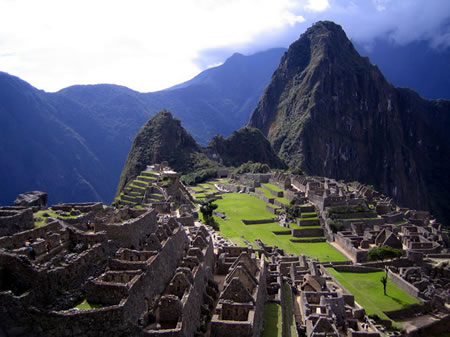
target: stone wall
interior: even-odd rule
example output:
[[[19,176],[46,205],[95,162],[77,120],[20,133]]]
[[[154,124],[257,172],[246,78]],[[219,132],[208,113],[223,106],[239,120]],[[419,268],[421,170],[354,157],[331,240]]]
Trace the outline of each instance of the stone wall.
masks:
[[[320,227],[316,228],[308,228],[292,229],[292,236],[295,237],[314,237],[323,236],[323,229]]]
[[[62,227],[58,221],[54,221],[46,225],[36,228],[18,233],[12,236],[5,236],[0,238],[0,248],[9,249],[16,249],[24,246],[25,241],[30,237],[34,240],[41,237],[45,237],[48,232],[56,232],[60,231]]]
[[[53,205],[51,208],[56,211],[57,210],[61,210],[65,212],[69,212],[73,209],[75,209],[85,213],[95,210],[102,210],[103,208],[103,203],[99,202],[86,202],[84,203],[65,203]]]
[[[368,218],[376,218],[377,214],[374,212],[359,212],[355,213],[342,213],[344,214],[336,213],[332,213],[331,218],[336,219],[358,219],[358,220],[354,220],[355,222],[357,221],[359,222],[359,219]]]
[[[353,331],[353,329],[350,333],[350,337],[380,337],[380,335],[378,332],[362,331]]]
[[[320,224],[320,220],[318,218],[316,219],[297,219],[297,224],[300,226],[313,226],[318,225]]]
[[[118,247],[131,248],[133,249],[142,248],[146,237],[157,230],[157,224],[156,211],[152,209],[134,219],[129,220],[119,224],[111,224],[95,223],[95,231],[106,231],[109,239],[114,241],[114,242]]]
[[[266,219],[252,220],[248,220],[242,219],[241,221],[246,225],[253,225],[264,224],[269,223],[276,222],[276,219],[274,218],[270,219]]]
[[[212,337],[228,337],[232,336],[247,337],[253,337],[252,328],[251,324],[249,322],[245,321],[242,322],[234,321],[213,320],[211,324],[214,324],[216,333]]]
[[[368,250],[362,250],[354,247],[350,239],[349,239],[344,236],[343,236],[341,232],[339,232],[335,235],[335,239],[338,244],[358,263],[364,262],[368,260]]]
[[[337,265],[333,267],[335,268],[334,269],[339,272],[345,272],[364,273],[368,273],[375,272],[384,271],[384,269],[380,268],[367,267],[355,265]]]
[[[395,320],[406,320],[404,319],[415,317],[432,311],[432,307],[431,302],[427,302],[429,303],[419,304],[412,304],[404,308],[398,310],[388,311],[383,311],[390,319]]]
[[[194,217],[191,215],[188,216],[178,217],[176,220],[182,224],[182,225],[187,226],[194,226]]]
[[[34,228],[33,212],[31,208],[25,208],[18,206],[8,206],[6,207],[0,207],[0,236],[6,236]]]
[[[437,321],[425,326],[423,326],[413,331],[408,333],[407,337],[421,337],[436,336],[442,333],[447,332],[448,332],[450,324],[450,314],[447,314],[446,316]]]
[[[253,324],[253,337],[257,337],[261,336],[263,330],[264,316],[264,305],[266,301],[267,295],[267,286],[266,282],[267,276],[267,269],[265,260],[263,255],[259,260],[259,265],[260,271],[258,289],[256,301],[255,306],[255,312]]]
[[[420,291],[415,286],[408,282],[398,275],[390,270],[388,270],[388,276],[391,280],[394,283],[409,294],[409,295],[414,297],[420,299],[419,297]]]

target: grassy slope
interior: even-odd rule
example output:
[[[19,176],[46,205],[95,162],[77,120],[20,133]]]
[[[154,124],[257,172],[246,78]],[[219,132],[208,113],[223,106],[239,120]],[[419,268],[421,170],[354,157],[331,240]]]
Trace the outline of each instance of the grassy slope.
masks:
[[[383,319],[388,319],[383,311],[397,310],[414,303],[420,303],[420,301],[410,296],[404,291],[397,286],[390,280],[388,280],[387,287],[387,295],[384,297],[383,290],[383,286],[379,279],[386,274],[384,272],[362,273],[338,272],[332,268],[328,268],[328,271],[349,291],[355,296],[355,300],[362,306],[363,306],[368,314],[376,314]]]
[[[256,225],[246,225],[242,223],[242,219],[252,220],[273,218],[275,216],[265,209],[266,203],[259,199],[248,194],[229,193],[223,195],[223,198],[216,201],[219,211],[225,212],[226,216],[225,220],[216,217],[216,221],[219,223],[221,233],[238,245],[244,245],[244,238],[253,243],[255,239],[259,238],[266,244],[271,245],[275,245],[286,250],[287,253],[300,254],[316,257],[322,261],[346,261],[345,257],[327,243],[294,243],[290,241],[291,235],[276,235],[271,232],[273,230],[286,230],[275,223]]]

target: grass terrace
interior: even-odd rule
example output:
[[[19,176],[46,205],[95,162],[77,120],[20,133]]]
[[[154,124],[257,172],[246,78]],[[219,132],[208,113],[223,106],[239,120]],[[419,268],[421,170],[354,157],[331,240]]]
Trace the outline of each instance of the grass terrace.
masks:
[[[357,273],[349,272],[339,272],[332,268],[327,268],[331,275],[337,279],[343,286],[355,296],[355,300],[362,306],[364,307],[368,315],[374,314],[378,315],[381,319],[390,319],[382,312],[385,310],[397,310],[414,303],[421,303],[420,301],[409,295],[395,284],[389,279],[387,283],[387,295],[385,296],[383,292],[383,286],[380,280],[385,274],[385,272]],[[400,322],[395,322],[396,327],[401,327]]]
[[[287,206],[288,205],[291,203],[285,198],[283,197],[276,197],[271,194],[270,191],[264,188],[256,188],[256,190],[262,192],[264,195],[265,196],[269,198],[272,198],[279,201],[281,203]]]
[[[241,193],[228,193],[222,195],[223,198],[214,202],[219,206],[217,210],[226,213],[225,220],[215,216],[215,220],[219,223],[221,234],[229,239],[237,245],[245,245],[245,240],[253,244],[255,239],[261,239],[265,244],[275,246],[284,249],[287,253],[298,254],[304,254],[312,257],[316,257],[322,261],[346,261],[347,259],[333,247],[326,242],[316,243],[309,243],[305,242],[297,243],[289,241],[294,238],[290,235],[276,235],[271,231],[287,231],[287,228],[279,226],[278,222],[274,223],[250,225],[246,225],[240,220],[244,219],[248,220],[269,219],[274,218],[273,214],[266,210],[267,203],[249,194]]]
[[[269,188],[274,191],[279,192],[283,192],[285,191],[276,185],[268,183],[265,183],[260,185],[265,186]]]
[[[53,210],[49,208],[49,209],[44,210],[40,210],[35,213],[34,213],[33,217],[36,218],[41,218],[41,220],[37,221],[35,221],[34,225],[35,227],[39,227],[47,224],[46,221],[47,217],[44,217],[43,214],[45,213],[49,214],[49,217],[64,219],[70,219],[79,217],[85,214],[86,213],[81,213],[80,215],[72,216],[71,215],[67,216],[63,216],[59,215]]]
[[[314,229],[319,228],[322,226],[318,225],[300,226],[296,223],[289,223],[289,226],[294,229]]]

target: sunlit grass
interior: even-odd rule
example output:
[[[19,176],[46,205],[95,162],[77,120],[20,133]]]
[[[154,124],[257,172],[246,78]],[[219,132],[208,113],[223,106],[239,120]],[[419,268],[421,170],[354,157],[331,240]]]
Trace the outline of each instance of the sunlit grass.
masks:
[[[228,238],[237,245],[244,245],[246,240],[252,244],[254,244],[255,239],[261,239],[266,245],[277,246],[283,249],[288,253],[297,254],[304,254],[312,257],[316,257],[321,261],[346,261],[347,259],[333,247],[326,242],[314,243],[303,242],[297,243],[289,241],[295,238],[290,235],[276,235],[271,231],[285,231],[289,229],[279,226],[279,223],[273,223],[253,225],[246,225],[240,220],[244,219],[251,220],[274,218],[273,214],[266,210],[265,206],[268,205],[265,202],[251,195],[243,193],[228,193],[223,195],[223,198],[214,202],[218,205],[218,211],[225,212],[227,218],[223,219],[218,217],[214,217],[219,224],[222,235]]]
[[[414,303],[421,303],[420,301],[409,295],[395,284],[389,279],[387,285],[387,295],[384,295],[383,289],[383,285],[380,280],[385,274],[385,272],[357,273],[349,272],[339,272],[332,268],[328,268],[329,273],[333,276],[349,291],[355,296],[355,300],[362,306],[363,306],[368,314],[375,314],[384,319],[389,319],[382,311],[388,311],[397,310]]]

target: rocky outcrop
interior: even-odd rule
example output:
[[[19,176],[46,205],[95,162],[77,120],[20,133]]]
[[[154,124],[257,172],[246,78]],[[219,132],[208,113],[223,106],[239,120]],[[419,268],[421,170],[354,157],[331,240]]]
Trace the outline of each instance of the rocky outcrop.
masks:
[[[32,192],[28,192],[21,194],[20,193],[16,199],[15,198],[14,205],[17,206],[36,207],[39,209],[43,209],[47,208],[47,205],[48,197],[47,193],[39,191],[30,191]]]
[[[307,173],[348,180],[356,180],[373,185],[382,192],[393,197],[402,205],[419,209],[429,209],[444,221],[444,215],[450,211],[450,183],[447,174],[450,163],[450,143],[445,133],[449,125],[450,101],[439,100],[435,101],[425,100],[411,90],[396,88],[389,84],[377,67],[359,55],[341,27],[331,22],[319,22],[310,28],[292,45],[284,56],[249,121],[249,126],[259,128],[269,139],[281,158],[291,167],[299,167]]]

